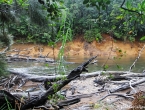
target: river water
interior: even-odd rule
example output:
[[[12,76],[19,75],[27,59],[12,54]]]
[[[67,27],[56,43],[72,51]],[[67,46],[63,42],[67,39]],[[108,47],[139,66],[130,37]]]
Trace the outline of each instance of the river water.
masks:
[[[56,63],[51,63],[37,62],[33,62],[17,61],[18,62],[13,62],[8,64],[8,67],[11,69],[13,69],[18,72],[23,72],[32,74],[36,74],[45,75],[54,74],[58,72],[58,67],[60,66]],[[135,60],[137,56],[127,57],[129,56],[124,56],[120,58],[112,58],[108,59],[107,57],[100,57],[96,58],[97,62],[98,63],[92,64],[91,63],[88,67],[89,72],[93,72],[103,70],[103,66],[105,63],[106,67],[106,70],[117,71],[128,71],[130,67]],[[85,61],[89,59],[87,58],[74,58],[68,57],[70,58],[65,58],[65,60],[61,66],[60,67],[59,73],[65,73],[67,74],[72,70]],[[143,56],[141,56],[137,61],[134,68],[133,67],[132,72],[143,72],[141,71],[145,70],[145,57]]]

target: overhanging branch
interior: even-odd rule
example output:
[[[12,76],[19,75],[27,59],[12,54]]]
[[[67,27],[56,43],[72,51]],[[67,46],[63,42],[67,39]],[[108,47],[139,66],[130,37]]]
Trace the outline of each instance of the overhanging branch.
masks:
[[[120,8],[125,10],[131,12],[137,13],[139,15],[143,15],[143,14],[135,10],[128,9],[124,7],[123,6],[126,0],[123,0],[122,4],[121,4]]]

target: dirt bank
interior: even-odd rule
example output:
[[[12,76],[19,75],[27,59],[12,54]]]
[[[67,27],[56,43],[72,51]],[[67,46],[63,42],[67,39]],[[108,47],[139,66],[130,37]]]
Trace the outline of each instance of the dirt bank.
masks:
[[[97,55],[101,57],[108,56],[111,52],[111,56],[115,56],[119,55],[124,54],[131,56],[138,55],[139,50],[142,48],[143,44],[143,43],[138,42],[134,42],[132,43],[128,41],[129,42],[118,41],[113,39],[109,36],[107,35],[103,35],[103,40],[104,41],[100,42],[95,41],[91,43],[88,43],[81,39],[81,37],[78,38],[80,39],[76,39],[71,42],[67,42],[64,51],[64,56],[69,57],[81,57],[81,58],[85,57],[89,57]],[[30,43],[24,44],[18,44],[14,43],[16,44],[12,45],[11,50],[22,50],[20,51],[19,52],[19,54],[24,55],[26,55],[32,57],[44,56],[51,57],[53,58],[54,56],[57,57],[59,53],[59,51],[61,47],[61,43],[56,44],[56,45],[53,52],[53,48],[47,45],[29,44]],[[7,54],[15,55],[14,54],[18,53],[17,51],[12,51]],[[144,52],[141,54],[145,54],[145,50]]]

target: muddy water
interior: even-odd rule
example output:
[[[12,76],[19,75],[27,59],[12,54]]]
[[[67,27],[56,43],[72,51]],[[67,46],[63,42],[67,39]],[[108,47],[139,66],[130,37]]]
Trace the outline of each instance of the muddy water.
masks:
[[[95,60],[97,60],[97,63],[93,64],[90,64],[88,68],[89,72],[91,72],[103,70],[103,67],[102,67],[105,63],[108,67],[107,70],[116,71],[128,71],[129,69],[129,68],[135,60],[136,58],[135,56],[131,57],[124,56],[121,58],[109,58],[108,60],[108,57],[104,58],[103,57],[99,57]],[[23,72],[33,74],[39,74],[43,75],[54,74],[58,69],[58,64],[47,63],[33,62],[28,62],[18,61],[20,62],[15,62],[9,63],[8,67],[12,69],[15,69],[15,71]],[[80,64],[88,59],[89,58],[83,58],[77,57],[79,58],[65,58],[65,62],[64,63],[61,67],[61,72],[69,73],[69,72]],[[137,61],[135,66],[132,71],[135,72],[142,72],[145,68],[145,57],[143,56],[142,55],[138,61]]]

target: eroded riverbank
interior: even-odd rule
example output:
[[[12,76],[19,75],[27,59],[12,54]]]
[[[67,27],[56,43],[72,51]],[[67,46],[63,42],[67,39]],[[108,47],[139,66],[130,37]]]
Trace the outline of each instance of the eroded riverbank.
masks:
[[[91,43],[88,43],[84,41],[81,39],[76,39],[70,42],[67,42],[65,47],[64,50],[64,57],[68,57],[87,58],[98,55],[100,57],[107,57],[110,55],[111,57],[116,56],[122,55],[131,56],[137,56],[139,51],[143,47],[144,43],[138,42],[131,42],[127,41],[125,42],[121,41],[117,41],[113,39],[109,36],[107,35],[103,35],[103,40],[104,41],[100,42],[95,41]],[[38,58],[39,57],[46,57],[57,58],[61,47],[61,43],[56,44],[53,51],[53,48],[47,45],[37,45],[29,43],[25,44],[20,44],[14,43],[16,44],[12,45],[11,50],[14,50],[9,52],[8,51],[8,55],[12,55],[19,54],[26,56]],[[142,54],[145,55],[145,51],[143,51]]]

